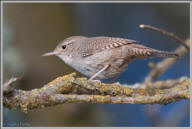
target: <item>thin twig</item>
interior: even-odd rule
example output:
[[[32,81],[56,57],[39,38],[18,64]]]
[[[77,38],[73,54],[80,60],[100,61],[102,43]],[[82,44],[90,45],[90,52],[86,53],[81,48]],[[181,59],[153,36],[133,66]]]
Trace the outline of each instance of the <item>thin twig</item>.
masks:
[[[144,82],[147,83],[148,83],[154,80],[160,75],[167,70],[170,66],[176,62],[179,58],[167,58],[159,62],[154,66],[150,72],[147,77],[146,77]],[[174,51],[174,52],[179,54],[181,58],[182,55],[183,56],[188,52],[184,47],[180,46]],[[190,44],[189,39],[186,40],[186,41],[187,46],[188,45]]]
[[[151,71],[145,79],[144,84],[146,84],[152,82],[154,80],[169,68],[177,59],[178,58],[167,58],[162,61],[157,63],[156,65],[154,64],[152,65],[152,69]],[[152,26],[146,25],[140,25],[140,28],[152,30],[158,32],[159,32],[164,35],[168,36],[174,39],[179,43],[182,45],[182,46],[180,46],[174,51],[177,53],[181,56],[183,56],[189,51],[190,45],[189,40],[188,38],[185,42],[182,40],[177,36],[172,33],[166,31]],[[160,113],[156,110],[152,113],[154,114],[150,114],[150,112],[147,112],[148,110],[153,111],[154,107],[150,106],[152,105],[148,105],[143,108],[145,108],[146,114],[155,125],[156,127],[158,124],[162,124],[161,125],[165,122],[161,119],[161,117]],[[149,85],[145,85],[145,86],[149,86],[145,88],[151,88],[153,87]],[[158,105],[153,105],[158,108],[160,106]],[[163,86],[159,87],[155,87],[158,88],[164,88]],[[154,121],[155,119],[157,120],[158,118],[158,121]],[[169,87],[167,86],[164,87],[167,88]],[[154,85],[153,88],[155,88]],[[183,46],[184,46],[185,47],[181,47]],[[155,116],[153,115],[156,114]],[[168,123],[170,123],[169,121]]]
[[[188,50],[191,48],[184,42],[184,41],[174,34],[170,32],[168,32],[162,29],[154,27],[150,25],[147,25],[141,24],[139,27],[143,29],[147,29],[155,31],[167,36],[168,36],[173,39],[175,40],[182,45]]]
[[[14,87],[12,87],[12,83],[13,83],[22,78],[24,76],[19,76],[21,77],[13,77],[6,82],[4,84],[3,88],[3,92],[4,94],[8,94],[14,90]]]

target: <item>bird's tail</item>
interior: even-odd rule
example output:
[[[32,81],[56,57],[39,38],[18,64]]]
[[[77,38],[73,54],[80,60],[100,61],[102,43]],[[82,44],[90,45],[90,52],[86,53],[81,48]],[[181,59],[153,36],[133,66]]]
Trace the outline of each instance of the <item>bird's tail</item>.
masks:
[[[179,54],[178,54],[174,52],[170,52],[158,50],[152,48],[146,47],[142,45],[136,44],[131,44],[131,48],[129,50],[129,54],[130,52],[134,55],[141,58],[152,57],[175,57],[173,58],[179,57]]]
[[[156,50],[155,51],[151,51],[150,54],[152,57],[179,57],[179,55],[177,53],[164,51]]]

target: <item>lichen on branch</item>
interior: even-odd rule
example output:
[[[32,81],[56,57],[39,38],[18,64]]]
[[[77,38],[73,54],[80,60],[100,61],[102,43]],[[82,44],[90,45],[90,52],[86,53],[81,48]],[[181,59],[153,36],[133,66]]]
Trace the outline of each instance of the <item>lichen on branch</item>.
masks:
[[[27,112],[27,110],[32,109],[41,108],[54,105],[66,103],[72,103],[76,102],[87,103],[102,103],[121,104],[125,103],[134,104],[166,104],[174,102],[183,99],[189,99],[189,78],[185,77],[182,77],[178,79],[162,81],[153,82],[147,84],[154,88],[140,88],[146,85],[142,83],[138,83],[134,85],[123,85],[99,83],[100,82],[90,81],[85,78],[77,78],[75,72],[71,74],[67,75],[57,78],[39,89],[34,89],[30,91],[19,90],[13,89],[12,83],[18,79],[14,79],[11,83],[8,80],[9,84],[5,83],[3,89],[3,102],[4,106],[13,109],[20,108],[22,111]]]

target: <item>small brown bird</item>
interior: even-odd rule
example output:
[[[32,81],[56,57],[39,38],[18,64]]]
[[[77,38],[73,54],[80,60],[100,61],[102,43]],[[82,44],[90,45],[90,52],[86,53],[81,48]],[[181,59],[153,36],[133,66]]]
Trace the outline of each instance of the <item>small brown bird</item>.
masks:
[[[162,51],[153,49],[142,45],[136,44],[134,44],[138,41],[121,38],[109,37],[91,37],[77,36],[73,36],[64,40],[60,43],[57,46],[53,51],[45,54],[42,56],[46,56],[55,55],[61,58],[64,62],[78,71],[84,75],[90,77],[90,80],[95,79],[104,79],[113,77],[120,74],[127,67],[130,62],[136,59],[142,58],[155,57],[178,57],[178,54],[170,52]]]

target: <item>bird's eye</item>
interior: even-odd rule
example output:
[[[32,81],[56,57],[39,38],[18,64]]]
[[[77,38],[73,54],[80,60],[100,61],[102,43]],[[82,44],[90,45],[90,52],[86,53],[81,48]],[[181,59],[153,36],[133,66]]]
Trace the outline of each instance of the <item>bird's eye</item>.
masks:
[[[63,44],[62,49],[65,49],[66,47],[66,45],[64,45]]]

